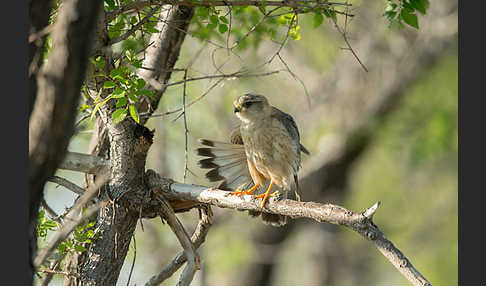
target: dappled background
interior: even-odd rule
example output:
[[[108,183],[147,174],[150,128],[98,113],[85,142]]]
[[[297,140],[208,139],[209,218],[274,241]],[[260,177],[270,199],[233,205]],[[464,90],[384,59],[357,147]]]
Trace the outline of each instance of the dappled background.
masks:
[[[302,143],[312,152],[310,156],[304,155],[300,175],[302,200],[335,203],[355,211],[362,211],[378,201],[382,203],[373,220],[384,233],[410,260],[421,273],[435,285],[457,285],[457,212],[457,155],[458,134],[457,127],[458,66],[457,49],[457,1],[433,1],[426,16],[419,15],[420,29],[389,27],[383,15],[384,3],[352,1],[354,18],[347,22],[347,39],[366,68],[366,72],[348,48],[331,21],[327,19],[316,29],[312,15],[299,17],[300,39],[291,41],[275,56],[281,45],[265,37],[259,39],[249,38],[246,49],[228,52],[226,38],[203,41],[196,37],[186,37],[176,68],[188,68],[188,77],[209,77],[186,83],[187,98],[186,118],[188,133],[188,154],[185,162],[185,132],[184,119],[179,112],[168,112],[180,108],[183,102],[183,84],[174,85],[168,88],[147,127],[155,130],[155,141],[149,152],[147,167],[177,181],[209,186],[197,164],[198,157],[194,154],[198,137],[226,141],[230,130],[238,124],[231,103],[238,95],[248,92],[264,94],[273,105],[292,115],[300,130]],[[409,285],[408,281],[389,263],[373,245],[354,232],[342,227],[301,219],[279,229],[263,225],[260,219],[251,218],[244,212],[214,208],[213,225],[200,251],[203,269],[197,272],[192,285]],[[135,255],[135,261],[130,285],[142,285],[171,261],[182,249],[172,231],[158,219],[144,220],[138,226],[118,283],[125,286]],[[74,201],[74,195],[52,183],[47,183],[45,199],[60,213]],[[87,152],[92,124],[86,121],[70,144],[70,151]],[[189,231],[194,230],[198,217],[197,210],[177,215]],[[211,75],[234,73],[246,68],[253,77],[210,78]],[[84,182],[83,174],[67,171],[57,172],[81,186]],[[171,82],[182,80],[184,72],[174,72]],[[179,272],[163,284],[172,286],[177,280]],[[52,281],[61,284],[60,279]]]

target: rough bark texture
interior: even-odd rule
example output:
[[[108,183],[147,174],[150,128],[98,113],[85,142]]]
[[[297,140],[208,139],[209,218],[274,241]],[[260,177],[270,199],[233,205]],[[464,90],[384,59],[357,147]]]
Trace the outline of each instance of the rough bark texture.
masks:
[[[153,70],[140,69],[138,73],[143,78],[149,83],[155,81],[162,84],[162,88],[156,88],[152,86],[156,91],[156,95],[150,102],[151,109],[146,105],[140,110],[148,112],[148,115],[152,114],[158,106],[160,100],[166,88],[166,84],[172,74],[172,71],[179,56],[179,52],[186,35],[188,27],[194,13],[194,7],[176,6],[171,7],[170,5],[162,7],[166,9],[161,16],[164,20],[159,22],[156,28],[162,32],[153,34],[149,42],[154,42],[151,46],[147,48],[146,55],[143,66],[151,68]],[[142,117],[141,124],[145,123],[149,117]]]
[[[141,211],[144,217],[153,217],[157,215],[157,209],[139,210],[142,205],[150,205],[151,198],[145,184],[144,177],[146,156],[148,149],[152,143],[152,132],[128,118],[117,124],[113,123],[111,116],[115,109],[112,102],[108,102],[99,109],[94,135],[90,145],[90,153],[103,157],[110,162],[111,181],[100,198],[111,201],[108,205],[102,209],[98,215],[96,228],[100,235],[83,255],[69,258],[69,268],[80,274],[79,280],[70,277],[65,280],[65,285],[116,285],[119,274],[127,253],[129,244]],[[147,52],[147,56],[157,59],[152,62],[153,67],[163,70],[171,70],[178,58],[188,25],[193,14],[193,8],[175,6],[166,12],[166,22],[159,22],[158,46]],[[106,30],[104,21],[100,20],[96,35],[96,47],[102,47],[106,40]],[[172,72],[163,72],[154,79],[167,82]],[[109,66],[112,60],[109,52],[94,52],[103,56]],[[162,94],[160,92],[150,106],[156,108]],[[87,177],[87,185],[91,184],[93,180],[93,175]],[[90,81],[90,89],[101,83]],[[139,112],[144,112],[143,107],[139,107]]]
[[[28,111],[29,117],[32,112],[37,92],[37,79],[36,75],[42,64],[43,55],[44,53],[45,37],[33,37],[36,38],[29,42],[29,57],[28,61],[29,65],[28,75],[29,95],[29,107]],[[52,5],[53,0],[31,0],[29,3],[29,35],[36,35],[47,26]]]
[[[36,229],[38,207],[43,194],[43,188],[47,178],[53,175],[58,165],[62,160],[73,131],[74,120],[80,89],[85,72],[91,37],[98,10],[102,2],[98,0],[86,1],[74,1],[63,1],[63,7],[59,12],[58,19],[51,34],[53,46],[46,63],[35,76],[37,81],[37,89],[31,90],[36,94],[30,96],[35,101],[29,121],[29,227],[30,253],[31,259],[36,250]],[[31,17],[38,16],[32,9]],[[35,54],[39,54],[40,50],[36,49]]]

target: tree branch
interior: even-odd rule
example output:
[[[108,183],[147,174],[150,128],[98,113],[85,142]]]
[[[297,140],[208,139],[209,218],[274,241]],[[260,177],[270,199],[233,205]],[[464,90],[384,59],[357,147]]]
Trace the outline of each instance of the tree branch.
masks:
[[[59,164],[59,169],[63,169],[82,172],[84,173],[95,174],[101,173],[103,170],[107,170],[109,167],[109,161],[105,159],[100,157],[81,153],[73,152],[67,152],[65,157],[63,161]]]
[[[178,285],[184,286],[188,286],[192,280],[194,276],[196,271],[200,269],[200,260],[195,247],[192,242],[182,224],[175,215],[174,211],[170,205],[163,197],[159,197],[158,200],[160,203],[161,208],[160,209],[161,218],[165,219],[176,236],[184,250],[185,255],[188,259],[188,264],[181,275]]]
[[[48,177],[47,181],[58,184],[79,195],[81,195],[84,193],[84,189],[80,187],[66,179],[58,176],[53,176],[49,178]]]
[[[309,1],[262,1],[250,0],[228,1],[220,0],[222,1],[206,1],[202,2],[190,1],[180,1],[176,0],[172,1],[168,0],[164,1],[159,1],[149,0],[147,1],[138,1],[120,7],[107,13],[106,18],[108,22],[114,19],[117,15],[131,11],[136,11],[148,6],[159,4],[196,7],[226,7],[249,6],[261,7],[262,5],[276,7],[287,7],[297,9],[307,8],[312,9],[327,7],[327,8],[335,6],[348,7],[352,6],[352,4],[344,2],[331,2]]]
[[[78,226],[83,223],[85,219],[90,217],[100,209],[100,203],[97,203],[84,212],[82,216],[74,221],[65,224],[55,235],[49,243],[48,246],[40,251],[39,252],[34,261],[34,267],[37,268],[43,264],[53,250],[57,247],[59,243],[63,240]],[[99,188],[107,182],[109,177],[106,174],[99,177],[96,183],[79,198],[71,209],[70,212],[71,214],[79,212],[82,208],[89,200],[95,196]]]
[[[170,200],[183,201],[191,201],[195,203],[208,204],[219,207],[241,210],[257,211],[283,215],[294,218],[308,218],[320,222],[324,222],[347,227],[358,233],[365,238],[373,242],[378,249],[399,271],[402,275],[415,285],[432,285],[411,263],[403,253],[388,240],[371,219],[378,207],[379,202],[367,209],[362,213],[358,213],[337,205],[311,202],[300,202],[292,200],[287,200],[277,201],[272,197],[269,204],[262,209],[259,201],[254,199],[254,196],[247,195],[239,196],[232,196],[226,191],[200,186],[184,184],[173,182],[168,184],[167,179],[160,178],[155,172],[147,170],[147,181],[150,188],[161,190],[166,198]]]
[[[347,227],[358,233],[368,240],[372,241],[378,249],[402,275],[415,285],[432,285],[411,263],[405,255],[389,241],[373,222],[372,218],[378,208],[379,202],[361,213],[352,211],[337,205],[312,202],[300,202],[292,200],[277,201],[273,198],[269,198],[270,202],[262,210],[260,201],[249,195],[237,196],[230,196],[228,191],[220,190],[201,186],[178,183],[166,178],[162,178],[152,170],[148,170],[145,175],[148,188],[156,192],[162,192],[164,197],[170,201],[181,201],[194,203],[189,207],[194,207],[201,204],[206,204],[224,208],[263,212],[288,216],[294,218],[305,218]],[[165,277],[170,270],[164,270],[148,282]]]
[[[51,35],[52,45],[47,62],[43,62],[44,46],[39,46],[29,49],[29,58],[31,65],[36,66],[29,74],[30,83],[34,85],[29,96],[31,100],[29,108],[29,244],[30,260],[34,257],[37,248],[36,227],[38,210],[44,187],[47,178],[52,176],[62,160],[74,130],[74,119],[79,98],[81,85],[85,74],[92,36],[99,9],[103,5],[101,0],[83,1],[73,0],[63,2]],[[43,5],[49,10],[53,1],[30,1],[34,6]],[[46,22],[44,18],[31,32],[36,32]],[[42,45],[42,39],[39,44]]]
[[[150,278],[150,280],[144,286],[155,286],[160,284],[174,274],[187,260],[184,250],[175,257],[169,265],[168,265],[156,275]],[[191,238],[192,243],[197,250],[205,240],[207,234],[211,225],[210,215],[205,210],[201,213],[201,217]]]

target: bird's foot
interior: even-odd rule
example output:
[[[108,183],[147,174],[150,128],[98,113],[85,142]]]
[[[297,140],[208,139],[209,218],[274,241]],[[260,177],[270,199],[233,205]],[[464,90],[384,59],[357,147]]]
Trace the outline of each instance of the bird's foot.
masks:
[[[264,206],[268,198],[268,197],[272,196],[276,196],[279,195],[279,191],[276,191],[270,194],[269,192],[266,192],[255,197],[257,199],[263,198],[262,202],[261,207],[264,208]]]
[[[257,184],[256,183],[253,187],[247,190],[242,190],[239,188],[235,191],[230,193],[230,195],[238,195],[245,194],[252,195],[256,189],[257,189],[259,185]]]
[[[230,195],[240,195],[244,194],[251,195],[253,194],[254,190],[248,189],[250,190],[240,190],[239,188],[235,191],[230,193]]]

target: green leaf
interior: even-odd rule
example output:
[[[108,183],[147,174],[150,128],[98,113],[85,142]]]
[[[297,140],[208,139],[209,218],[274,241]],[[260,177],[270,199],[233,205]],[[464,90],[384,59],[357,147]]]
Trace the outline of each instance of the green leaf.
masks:
[[[405,9],[403,9],[400,14],[405,23],[406,23],[411,26],[416,28],[417,29],[419,28],[418,23],[418,19],[416,15],[414,14],[409,13],[405,12]]]
[[[142,60],[133,60],[135,61],[131,62],[131,65],[135,67],[136,68],[141,68],[142,66]]]
[[[136,102],[138,101],[138,97],[136,93],[132,92],[130,92],[128,96],[130,100],[134,101],[132,102]]]
[[[146,30],[147,32],[152,33],[156,33],[160,32],[159,30],[153,27],[148,27]]]
[[[115,83],[112,81],[105,81],[103,87],[106,88],[113,88],[115,87]]]
[[[117,87],[116,87],[111,96],[113,97],[111,98],[120,98],[125,97],[126,91],[124,89]]]
[[[228,30],[228,26],[225,24],[219,24],[218,28],[220,33],[223,34]]]
[[[142,89],[144,88],[146,84],[145,80],[140,78],[141,79],[137,79],[136,82],[136,86],[135,84],[136,89]]]
[[[127,105],[127,101],[126,97],[122,97],[118,99],[116,106],[116,108],[120,108],[125,107],[126,103]]]
[[[60,243],[57,248],[57,249],[59,252],[64,253],[66,250],[66,245],[64,243]]]
[[[120,80],[120,81],[124,79],[123,74],[124,76],[123,70],[120,68],[116,68],[110,71],[110,76],[111,78],[116,80]]]
[[[119,123],[120,122],[125,119],[125,118],[127,114],[127,110],[125,109],[118,109],[112,114],[112,118],[115,124]]]
[[[138,112],[135,106],[134,105],[130,105],[129,107],[129,111],[131,116],[136,122],[140,124],[140,120]]]
[[[210,22],[214,24],[218,24],[219,23],[219,19],[217,15],[211,15],[210,18]]]
[[[210,23],[205,26],[209,29],[215,29],[217,27],[217,23]]]
[[[322,24],[323,20],[323,15],[319,13],[315,13],[313,19],[313,27],[316,28],[320,26]]]
[[[74,249],[79,252],[83,252],[87,250],[84,246],[80,245],[76,245],[75,244]]]
[[[229,23],[228,19],[224,16],[220,16],[219,19],[220,21],[226,24],[230,24]]]

